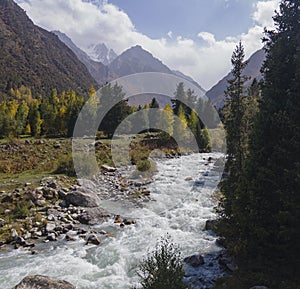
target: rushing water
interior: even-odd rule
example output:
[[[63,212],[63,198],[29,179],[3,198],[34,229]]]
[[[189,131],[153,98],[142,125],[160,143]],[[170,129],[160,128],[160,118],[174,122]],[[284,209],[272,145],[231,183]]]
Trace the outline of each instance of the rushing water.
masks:
[[[186,266],[186,279],[194,282],[194,288],[203,288],[201,284],[207,284],[218,275],[222,274],[215,257],[220,249],[215,243],[216,238],[212,233],[203,231],[206,220],[215,217],[214,209],[215,204],[212,195],[219,181],[221,172],[215,169],[214,163],[221,155],[216,153],[185,156],[177,159],[165,159],[158,162],[158,173],[150,185],[151,195],[155,200],[147,203],[145,208],[132,210],[128,213],[137,220],[137,224],[117,231],[114,236],[105,239],[102,245],[98,246],[85,245],[83,240],[75,242],[58,242],[45,244],[39,249],[41,253],[34,255],[20,249],[0,254],[0,289],[10,289],[28,274],[42,274],[69,281],[79,289],[99,289],[103,288],[120,289],[127,289],[137,284],[136,269],[138,262],[146,256],[148,250],[153,249],[158,239],[169,234],[174,242],[179,245],[184,256],[199,253],[205,256],[206,264],[197,269]],[[100,226],[106,230],[113,229],[113,220],[109,220]],[[212,156],[212,163],[206,160]]]

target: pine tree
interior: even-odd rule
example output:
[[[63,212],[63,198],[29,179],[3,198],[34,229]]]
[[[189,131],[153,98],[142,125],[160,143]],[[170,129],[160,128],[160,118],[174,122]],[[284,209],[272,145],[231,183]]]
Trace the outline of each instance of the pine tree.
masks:
[[[224,124],[227,134],[226,138],[227,144],[227,161],[225,169],[227,174],[227,178],[223,180],[221,187],[226,200],[224,203],[224,215],[234,223],[239,221],[235,219],[234,210],[236,195],[237,185],[240,177],[243,170],[245,158],[245,149],[244,136],[246,132],[243,127],[243,118],[245,111],[244,101],[245,97],[245,89],[244,87],[247,77],[243,75],[243,71],[247,64],[244,60],[244,49],[241,42],[238,43],[232,55],[231,61],[233,66],[232,71],[233,78],[228,81],[229,85],[225,93],[226,97],[225,106],[223,110],[224,116]]]
[[[267,57],[264,66],[264,82],[262,90],[262,98],[250,149],[250,157],[245,176],[245,186],[239,191],[244,192],[243,197],[247,203],[247,210],[243,213],[244,218],[241,236],[247,244],[247,253],[261,259],[265,263],[277,261],[277,266],[286,269],[291,269],[299,274],[300,260],[299,234],[300,230],[300,198],[299,194],[300,182],[299,170],[300,166],[300,86],[300,61],[300,0],[282,0],[280,7],[280,12],[275,15],[274,20],[277,27],[275,31],[266,31],[266,42]]]

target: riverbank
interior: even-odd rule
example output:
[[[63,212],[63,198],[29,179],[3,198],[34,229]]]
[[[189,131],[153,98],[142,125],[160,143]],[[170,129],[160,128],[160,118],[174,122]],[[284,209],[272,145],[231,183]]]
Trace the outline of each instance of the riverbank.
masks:
[[[1,262],[1,269],[0,282],[7,288],[12,287],[29,274],[38,274],[47,275],[67,281],[79,288],[107,288],[122,289],[131,287],[139,281],[134,270],[148,250],[152,249],[160,238],[168,233],[180,247],[184,256],[202,255],[205,263],[199,266],[186,265],[186,279],[197,288],[204,288],[212,285],[215,279],[224,273],[217,258],[222,248],[216,244],[217,237],[211,231],[204,231],[206,220],[215,218],[214,207],[216,203],[213,196],[219,177],[219,172],[213,167],[219,156],[214,154],[197,154],[179,158],[165,159],[157,162],[157,173],[150,184],[145,185],[150,192],[151,200],[145,201],[142,207],[133,201],[130,206],[126,203],[124,218],[133,219],[136,223],[131,225],[119,226],[123,223],[115,223],[115,217],[118,208],[116,200],[106,203],[106,210],[113,213],[108,217],[104,218],[102,223],[91,225],[89,229],[107,233],[96,237],[101,241],[101,245],[86,244],[86,240],[77,235],[76,231],[71,230],[70,235],[76,240],[66,241],[65,234],[61,234],[56,242],[51,241],[47,243],[41,242],[35,248],[38,254],[33,254],[20,248],[15,250],[0,254]],[[99,182],[93,182],[96,192],[106,194],[100,177]],[[136,188],[142,188],[139,182]]]

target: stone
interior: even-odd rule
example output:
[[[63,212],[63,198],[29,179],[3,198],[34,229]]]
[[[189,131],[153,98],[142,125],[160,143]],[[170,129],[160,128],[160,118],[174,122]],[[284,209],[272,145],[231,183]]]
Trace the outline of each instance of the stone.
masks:
[[[30,239],[32,235],[30,232],[26,232],[23,237],[25,240]]]
[[[75,241],[76,239],[72,236],[68,234],[67,233],[65,237],[66,241]]]
[[[46,225],[46,229],[45,227],[46,232],[54,232],[56,225],[53,223],[48,222]]]
[[[118,215],[116,215],[114,221],[114,223],[119,224],[123,222],[123,219]]]
[[[12,289],[32,289],[36,288],[51,289],[75,289],[77,288],[70,283],[66,281],[62,280],[56,280],[47,276],[37,275],[30,275],[26,277]]]
[[[38,231],[34,232],[34,237],[37,238],[41,237],[42,236],[42,232],[41,231]]]
[[[48,234],[48,235],[46,239],[50,241],[57,241],[57,239],[55,233],[52,233]]]
[[[38,200],[34,203],[38,206],[41,207],[45,205],[46,203],[46,201],[44,200]]]
[[[218,221],[219,220],[207,220],[205,226],[205,230],[208,230],[215,231],[217,227]]]
[[[235,263],[234,259],[226,254],[225,250],[223,253],[221,253],[218,259],[218,262],[222,267],[231,272],[237,271],[238,270],[238,266]]]
[[[47,186],[50,188],[55,189],[57,189],[57,184],[55,180],[51,181],[50,184],[49,182]]]
[[[189,256],[185,258],[184,257],[184,262],[192,266],[193,267],[198,267],[204,264],[204,258],[199,254],[195,255]]]
[[[91,236],[90,234],[87,240],[87,244],[90,243],[95,245],[99,245],[101,243],[97,236],[95,234],[91,234]]]
[[[102,169],[108,172],[115,172],[117,169],[114,167],[109,166],[104,164],[104,165],[101,166]]]
[[[11,238],[14,239],[15,239],[19,236],[16,230],[14,229],[12,229],[11,232]]]
[[[268,289],[268,287],[264,286],[255,286],[253,287],[249,288],[251,289]]]
[[[125,225],[129,225],[136,224],[136,221],[132,219],[124,219],[123,222]]]
[[[49,214],[47,218],[49,222],[50,221],[55,221],[55,216],[53,214]]]
[[[25,240],[21,237],[19,236],[15,238],[16,245],[17,244],[23,246],[26,244]]]
[[[75,206],[90,207],[98,207],[100,203],[100,200],[96,194],[91,192],[92,191],[85,192],[77,191],[69,192],[65,198],[67,205],[71,205],[71,204]]]
[[[6,221],[4,219],[0,218],[0,227],[2,227],[6,225]]]
[[[56,143],[52,146],[56,149],[58,149],[62,146],[58,143]]]

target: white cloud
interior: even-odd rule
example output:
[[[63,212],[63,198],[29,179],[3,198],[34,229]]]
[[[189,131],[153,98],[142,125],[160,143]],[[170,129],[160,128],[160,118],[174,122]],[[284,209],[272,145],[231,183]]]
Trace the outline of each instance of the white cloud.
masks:
[[[272,17],[274,15],[274,11],[279,9],[279,0],[270,0],[268,1],[260,1],[255,4],[255,11],[253,14],[253,19],[257,24],[267,28],[273,26],[273,22]]]
[[[67,34],[77,45],[83,49],[94,43],[103,42],[119,53],[132,46],[139,44],[152,53],[155,57],[159,58],[172,69],[179,70],[191,76],[205,88],[208,89],[227,73],[231,69],[230,58],[233,50],[238,41],[242,39],[245,49],[247,58],[258,49],[262,47],[261,40],[264,26],[268,26],[272,23],[270,19],[274,11],[278,4],[278,0],[266,1],[260,1],[254,6],[255,11],[252,16],[255,23],[246,33],[239,35],[233,35],[221,40],[216,40],[214,35],[208,32],[200,31],[198,35],[203,41],[202,42],[180,36],[174,38],[171,31],[167,34],[168,38],[153,39],[136,30],[134,25],[128,15],[117,7],[104,1],[92,0],[102,4],[98,8],[94,5],[80,0],[25,0],[20,0],[22,6],[37,25],[41,26],[49,30],[59,30]]]

